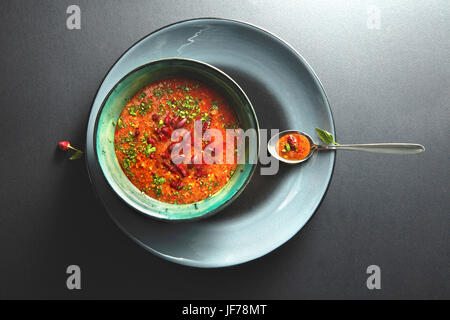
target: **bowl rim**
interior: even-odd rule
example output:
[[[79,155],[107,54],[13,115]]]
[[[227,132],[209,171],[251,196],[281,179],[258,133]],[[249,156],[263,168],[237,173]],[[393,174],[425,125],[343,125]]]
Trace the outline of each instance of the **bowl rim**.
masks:
[[[112,184],[106,176],[97,151],[97,135],[100,117],[103,111],[105,105],[114,90],[130,75],[150,65],[158,63],[176,61],[202,65],[204,67],[211,69],[224,77],[233,85],[237,88],[249,105],[252,117],[255,123],[257,143],[256,158],[258,162],[260,152],[260,128],[258,119],[252,103],[248,96],[239,84],[225,72],[214,66],[205,62],[189,58],[172,57],[154,60],[137,67],[131,70],[118,80],[105,96],[98,110],[95,120],[93,131],[94,136],[93,143],[93,149],[96,161],[99,165],[101,172],[107,183],[118,197],[127,205],[145,216],[161,221],[176,222],[187,222],[199,220],[214,215],[228,206],[242,193],[249,183],[255,172],[258,163],[251,164],[251,169],[241,187],[229,198],[217,207],[198,216],[193,217],[173,218],[169,216],[145,210],[133,202],[120,192],[121,188]]]

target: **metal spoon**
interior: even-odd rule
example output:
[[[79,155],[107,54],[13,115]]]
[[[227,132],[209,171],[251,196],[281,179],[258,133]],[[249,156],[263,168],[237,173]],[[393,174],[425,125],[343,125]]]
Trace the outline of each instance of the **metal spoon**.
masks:
[[[309,159],[315,151],[330,150],[356,150],[376,153],[395,154],[400,154],[404,155],[409,154],[417,154],[425,151],[425,147],[419,144],[405,143],[383,143],[361,144],[324,145],[317,145],[308,134],[297,130],[285,130],[272,137],[268,143],[268,150],[272,156],[281,161],[287,163],[294,164],[303,162]],[[288,160],[281,157],[276,150],[276,145],[280,137],[292,133],[297,133],[303,135],[308,139],[311,145],[310,153],[304,158],[300,160]]]

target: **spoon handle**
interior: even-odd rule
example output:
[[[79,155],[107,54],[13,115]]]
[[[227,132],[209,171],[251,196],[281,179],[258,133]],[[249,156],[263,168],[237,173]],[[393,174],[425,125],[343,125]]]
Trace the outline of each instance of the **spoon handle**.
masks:
[[[318,150],[340,150],[338,149],[353,150],[364,151],[368,152],[390,154],[417,154],[425,151],[425,147],[419,144],[403,143],[375,143],[371,144],[354,144],[332,145],[317,145]]]

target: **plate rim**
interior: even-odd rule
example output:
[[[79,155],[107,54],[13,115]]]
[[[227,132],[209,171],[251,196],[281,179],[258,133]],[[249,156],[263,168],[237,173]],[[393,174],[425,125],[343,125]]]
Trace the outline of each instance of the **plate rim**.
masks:
[[[179,24],[190,22],[206,20],[231,22],[239,24],[259,30],[278,41],[292,51],[306,68],[319,88],[320,92],[323,97],[330,115],[331,125],[331,130],[335,137],[337,137],[333,113],[329,101],[328,96],[320,79],[307,60],[290,44],[274,33],[252,23],[236,19],[206,16],[186,19],[177,21],[160,27],[145,35],[132,44],[113,62],[101,80],[98,86],[91,103],[91,107],[87,119],[85,148],[89,143],[90,138],[88,134],[91,124],[90,123],[95,101],[102,86],[111,71],[116,65],[130,50],[149,37],[160,31]],[[89,166],[88,153],[86,151],[85,162],[90,183],[95,195],[101,202],[108,215],[114,222],[117,227],[141,247],[148,251],[165,260],[184,266],[209,269],[230,267],[244,264],[256,260],[269,254],[283,246],[303,229],[312,219],[321,206],[328,192],[333,179],[336,161],[336,152],[333,152],[333,161],[331,165],[331,170],[325,190],[316,206],[313,210],[311,215],[299,229],[291,235],[283,242],[264,253],[242,261],[234,262],[226,264],[215,265],[200,263],[197,261],[169,256],[146,245],[125,229],[109,211],[99,193],[96,189],[96,184]]]

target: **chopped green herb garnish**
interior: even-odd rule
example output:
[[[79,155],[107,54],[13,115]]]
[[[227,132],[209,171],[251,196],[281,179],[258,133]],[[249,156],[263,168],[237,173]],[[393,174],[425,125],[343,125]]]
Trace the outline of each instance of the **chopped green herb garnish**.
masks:
[[[162,190],[161,186],[156,186],[152,189],[155,191],[156,197],[160,197],[162,194]]]
[[[291,151],[291,148],[289,143],[286,143],[285,145],[285,149],[287,152]]]
[[[166,91],[162,88],[158,88],[160,89],[154,89],[153,94],[154,96],[159,98],[163,96],[164,95],[164,91]]]
[[[208,121],[209,119],[209,114],[208,113],[204,113],[201,118],[202,121]]]
[[[136,109],[135,111],[135,106],[130,106],[128,109],[129,114],[132,116],[137,116]]]
[[[156,173],[153,177],[153,183],[157,185],[161,185],[165,183],[166,181],[167,180],[163,177],[159,177]]]
[[[146,97],[146,93],[144,92],[142,92],[139,96],[138,98],[140,99],[144,99]]]
[[[120,128],[123,128],[127,126],[123,123],[123,119],[121,118],[119,118],[117,122],[117,126]]]

